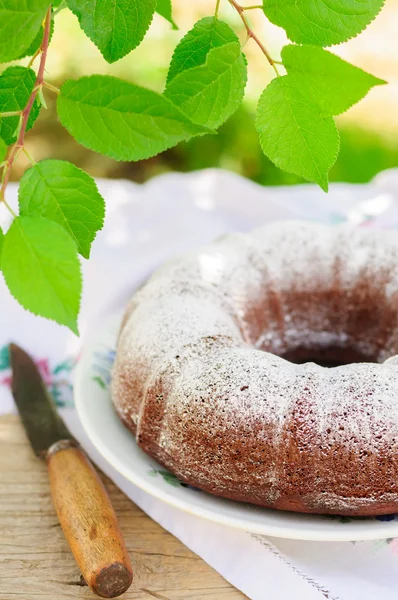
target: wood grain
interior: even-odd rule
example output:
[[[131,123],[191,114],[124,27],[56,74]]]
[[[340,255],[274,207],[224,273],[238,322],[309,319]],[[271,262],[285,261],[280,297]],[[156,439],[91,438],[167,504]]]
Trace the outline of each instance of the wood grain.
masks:
[[[110,598],[119,596],[129,588],[133,578],[131,564],[115,513],[101,479],[81,448],[72,446],[65,447],[65,442],[58,443],[51,447],[47,460],[52,498],[63,532],[84,579],[90,588],[101,597]]]
[[[82,587],[79,570],[65,540],[52,504],[47,467],[34,456],[27,442],[17,416],[0,417],[0,600],[91,600],[95,597],[88,587]],[[132,563],[135,577],[132,587],[121,597],[125,600],[243,600],[247,598],[231,586],[203,561],[148,517],[105,477],[101,475],[116,512]]]

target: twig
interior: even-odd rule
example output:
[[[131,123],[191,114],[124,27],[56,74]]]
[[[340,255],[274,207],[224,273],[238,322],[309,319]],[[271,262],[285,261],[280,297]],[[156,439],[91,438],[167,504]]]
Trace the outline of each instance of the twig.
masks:
[[[228,0],[232,7],[233,6],[240,16],[247,31],[247,35],[255,41],[260,48],[263,53],[274,70],[277,76],[279,76],[279,72],[275,64],[275,62],[270,55],[268,51],[251,28],[244,13],[247,7],[243,7],[236,2],[236,0]]]
[[[24,147],[24,142],[26,130],[31,110],[34,104],[36,97],[44,82],[44,74],[48,48],[50,39],[50,31],[52,14],[50,5],[47,11],[44,28],[44,33],[42,43],[40,48],[41,54],[41,59],[34,87],[26,106],[21,114],[21,125],[17,141],[10,149],[4,169],[2,184],[0,190],[0,199],[7,207],[10,211],[14,214],[5,200],[5,191],[8,184],[13,165],[19,153]]]

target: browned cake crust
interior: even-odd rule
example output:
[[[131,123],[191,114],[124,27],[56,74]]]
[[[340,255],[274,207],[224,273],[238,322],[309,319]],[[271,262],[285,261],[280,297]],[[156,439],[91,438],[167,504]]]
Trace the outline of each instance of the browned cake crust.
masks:
[[[348,515],[374,515],[398,512],[398,234],[366,231],[345,226],[331,227],[300,222],[271,224],[247,234],[233,234],[164,266],[134,295],[127,310],[119,339],[112,384],[113,400],[120,418],[136,436],[139,446],[185,482],[219,496],[285,510]],[[315,360],[332,368],[305,361]]]

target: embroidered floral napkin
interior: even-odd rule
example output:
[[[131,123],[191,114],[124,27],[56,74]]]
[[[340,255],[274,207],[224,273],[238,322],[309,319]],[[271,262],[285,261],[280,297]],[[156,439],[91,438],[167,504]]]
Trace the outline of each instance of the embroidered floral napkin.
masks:
[[[0,414],[15,410],[8,386],[10,379],[7,344],[12,340],[20,344],[34,356],[69,426],[93,459],[135,503],[205,560],[252,600],[323,600],[373,600],[377,596],[385,600],[396,600],[398,585],[398,539],[353,543],[302,542],[257,536],[205,521],[169,506],[141,491],[122,477],[102,459],[86,438],[73,407],[73,371],[84,338],[106,315],[123,306],[134,288],[159,264],[169,257],[207,242],[230,230],[245,231],[264,222],[277,219],[300,218],[335,223],[347,221],[365,227],[398,227],[398,169],[383,172],[369,185],[334,184],[328,196],[312,185],[274,188],[263,188],[234,174],[219,170],[210,170],[187,174],[169,174],[154,179],[142,186],[125,181],[98,181],[107,202],[106,224],[93,246],[92,257],[84,266],[84,291],[80,321],[81,339],[53,323],[26,313],[9,295],[4,283],[0,279]],[[10,186],[12,200],[15,206],[17,187]],[[5,225],[7,218],[5,212],[0,212],[0,224]]]

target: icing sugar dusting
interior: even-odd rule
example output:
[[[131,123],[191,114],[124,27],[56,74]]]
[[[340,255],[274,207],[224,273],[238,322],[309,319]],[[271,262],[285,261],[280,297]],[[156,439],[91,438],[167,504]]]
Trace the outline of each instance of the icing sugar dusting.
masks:
[[[394,358],[398,351],[398,240],[395,233],[370,231],[344,226],[332,227],[295,221],[271,224],[248,233],[227,235],[207,247],[162,266],[133,297],[120,335],[112,385],[115,407],[126,425],[136,433],[139,445],[182,479],[215,494],[264,505],[295,510],[357,514],[398,509],[398,361]],[[320,354],[332,347],[345,352],[354,351],[376,362],[350,364],[330,369],[312,363],[294,364],[281,357],[298,349]]]

